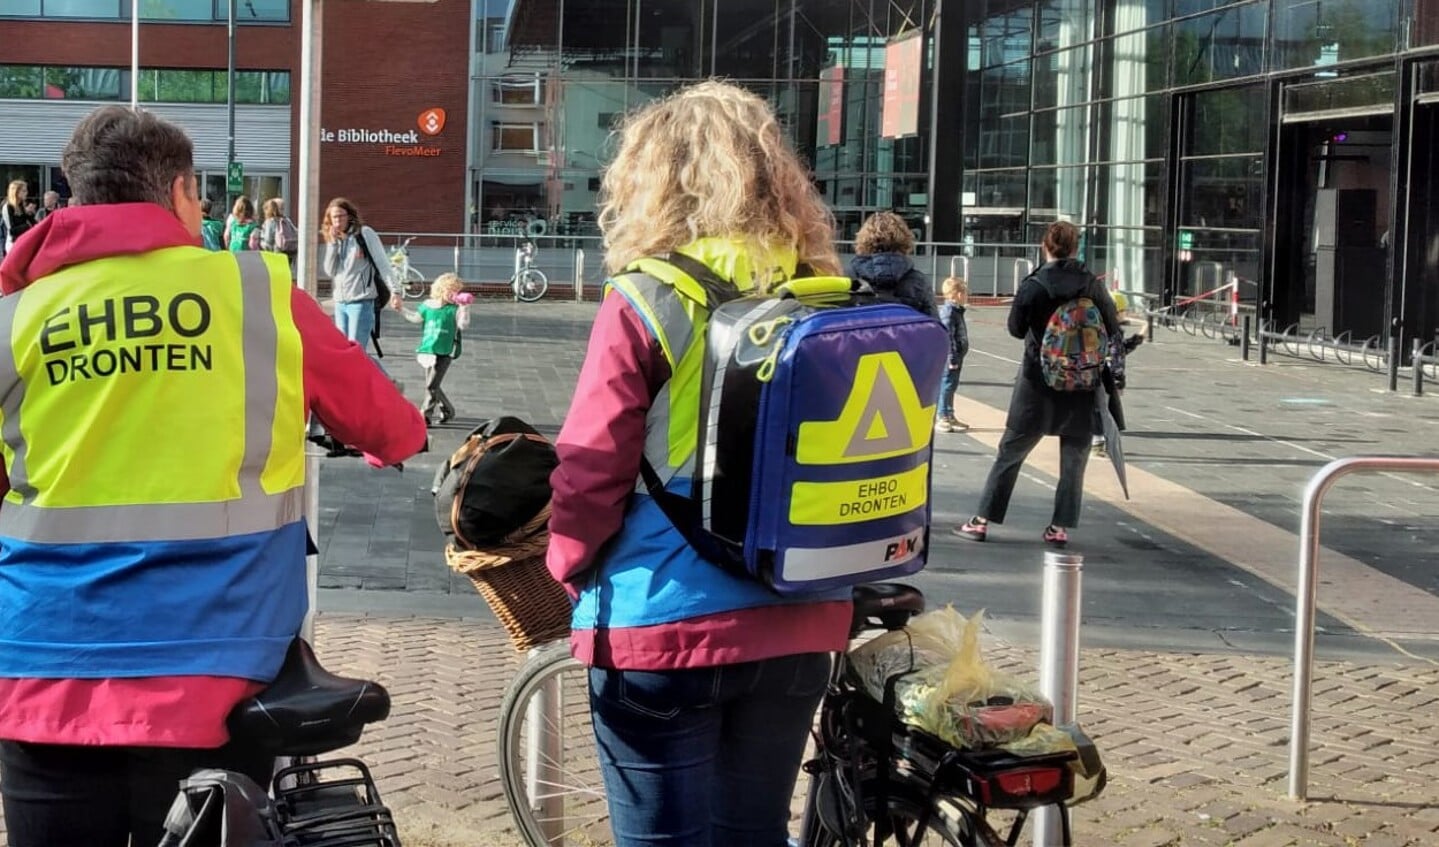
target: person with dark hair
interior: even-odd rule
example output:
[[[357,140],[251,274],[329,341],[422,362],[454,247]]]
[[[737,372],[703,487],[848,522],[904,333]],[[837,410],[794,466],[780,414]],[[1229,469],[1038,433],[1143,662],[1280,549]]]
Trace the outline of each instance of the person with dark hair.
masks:
[[[895,300],[932,317],[938,317],[931,281],[913,264],[914,235],[901,217],[891,212],[879,212],[867,217],[856,236],[856,256],[850,261],[849,276],[869,283],[880,299]]]
[[[307,612],[304,425],[312,413],[340,437],[373,453],[372,463],[394,464],[421,450],[427,437],[421,416],[357,347],[340,335],[314,299],[293,284],[282,255],[204,251],[191,143],[182,130],[146,111],[106,105],[79,122],[61,160],[77,205],[48,214],[0,263],[0,391],[7,428],[0,456],[0,792],[9,847],[115,847],[156,845],[179,782],[199,767],[225,768],[265,783],[275,763],[261,751],[229,737],[225,719],[233,707],[274,680]]]
[[[201,201],[202,219],[201,223],[202,231],[202,244],[207,250],[220,251],[224,249],[223,223],[213,217],[213,200],[206,198]]]
[[[1027,456],[1043,437],[1051,435],[1060,437],[1060,473],[1051,521],[1042,534],[1043,542],[1061,547],[1068,542],[1067,529],[1078,526],[1096,397],[1092,390],[1056,390],[1047,382],[1041,368],[1041,342],[1057,309],[1085,297],[1097,307],[1104,326],[1104,344],[1122,330],[1115,305],[1104,285],[1073,257],[1079,241],[1075,225],[1061,221],[1050,225],[1041,244],[1045,262],[1021,283],[1008,316],[1007,328],[1012,337],[1025,341],[1023,359],[1010,402],[1005,431],[974,516],[953,531],[958,536],[976,541],[986,541],[990,523],[1004,523],[1011,495]]]

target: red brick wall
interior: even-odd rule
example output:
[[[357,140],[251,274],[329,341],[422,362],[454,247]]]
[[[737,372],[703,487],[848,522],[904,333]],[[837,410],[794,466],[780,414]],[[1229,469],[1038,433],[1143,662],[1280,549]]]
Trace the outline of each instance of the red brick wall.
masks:
[[[327,134],[321,142],[320,204],[336,196],[346,196],[358,206],[366,223],[381,231],[432,232],[462,232],[465,211],[471,6],[469,0],[439,0],[433,3],[326,3],[325,11],[323,88],[321,98],[322,125]],[[416,132],[419,142],[394,144],[388,153],[384,143],[339,144],[339,130],[388,130],[395,133]],[[432,136],[419,132],[418,119],[431,107],[445,110],[444,130]]]
[[[104,23],[49,21],[6,21],[3,25],[3,62],[9,64],[85,65],[129,68],[131,60],[131,32],[129,22]],[[225,69],[227,62],[227,27],[223,24],[156,24],[142,21],[140,32],[140,62],[142,67]],[[236,27],[236,67],[241,70],[286,70],[298,66],[300,0],[292,0],[293,25],[251,25]]]

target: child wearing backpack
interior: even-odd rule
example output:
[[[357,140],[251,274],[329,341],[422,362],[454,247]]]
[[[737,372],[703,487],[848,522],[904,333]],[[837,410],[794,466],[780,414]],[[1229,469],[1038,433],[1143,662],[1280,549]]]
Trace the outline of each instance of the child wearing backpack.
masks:
[[[957,388],[963,361],[969,349],[969,342],[965,315],[969,294],[967,280],[952,276],[945,279],[942,285],[943,302],[939,310],[939,318],[946,328],[949,339],[949,356],[939,399],[939,412],[935,430],[942,432],[963,432],[969,428],[968,424],[957,420],[954,415],[954,398]]]
[[[1067,529],[1079,525],[1084,473],[1090,453],[1096,397],[1104,363],[1111,354],[1108,339],[1122,332],[1116,307],[1105,287],[1074,257],[1079,232],[1072,223],[1061,221],[1050,225],[1042,242],[1045,263],[1021,283],[1008,316],[1008,332],[1025,343],[1023,360],[1010,402],[1005,431],[975,514],[952,532],[969,540],[985,542],[990,523],[1003,523],[1011,495],[1027,456],[1044,436],[1060,437],[1060,472],[1051,521],[1040,536],[1047,545],[1062,546],[1068,542]]]
[[[463,292],[463,282],[455,273],[445,273],[436,278],[431,286],[430,297],[421,303],[417,309],[402,308],[404,316],[410,323],[423,323],[421,340],[416,350],[417,360],[425,372],[426,398],[421,409],[427,425],[444,424],[455,417],[455,408],[440,386],[452,362],[461,352],[460,332],[468,326],[469,318],[468,304],[473,300],[472,296]],[[433,417],[438,410],[438,418]]]

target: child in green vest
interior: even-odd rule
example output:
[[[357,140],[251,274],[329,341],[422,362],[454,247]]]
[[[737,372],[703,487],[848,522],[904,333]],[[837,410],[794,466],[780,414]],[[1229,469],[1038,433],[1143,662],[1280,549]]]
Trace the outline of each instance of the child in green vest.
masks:
[[[417,360],[425,372],[426,398],[421,410],[428,425],[441,424],[455,418],[455,408],[440,386],[452,360],[461,354],[460,331],[468,326],[469,315],[468,304],[473,300],[472,296],[463,292],[463,282],[455,273],[445,273],[436,278],[431,286],[430,296],[415,309],[403,308],[404,316],[410,323],[423,323],[421,340],[416,350]],[[440,414],[437,421],[433,416],[436,411]]]

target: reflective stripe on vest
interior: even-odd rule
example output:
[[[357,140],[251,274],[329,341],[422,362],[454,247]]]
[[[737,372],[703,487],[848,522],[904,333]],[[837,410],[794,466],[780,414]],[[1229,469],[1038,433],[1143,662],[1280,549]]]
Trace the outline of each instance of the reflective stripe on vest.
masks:
[[[136,256],[113,257],[66,268],[0,301],[0,444],[12,485],[0,512],[0,536],[37,543],[200,540],[274,530],[300,520],[302,510],[304,399],[300,337],[290,312],[291,283],[284,257],[257,252],[215,253],[179,246]]]
[[[619,291],[639,314],[660,346],[671,371],[671,377],[660,389],[647,415],[644,455],[665,484],[675,477],[686,478],[693,475],[698,431],[699,399],[707,320],[703,290],[692,278],[667,263],[644,260],[637,264],[644,272],[624,274],[609,280],[610,290]],[[647,489],[642,479],[636,482],[636,491],[644,493]]]

